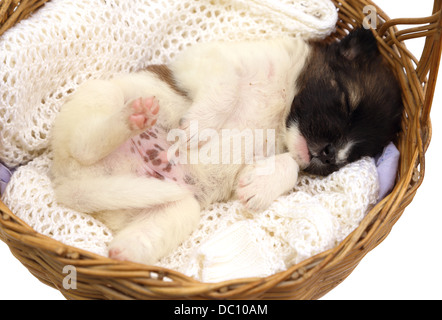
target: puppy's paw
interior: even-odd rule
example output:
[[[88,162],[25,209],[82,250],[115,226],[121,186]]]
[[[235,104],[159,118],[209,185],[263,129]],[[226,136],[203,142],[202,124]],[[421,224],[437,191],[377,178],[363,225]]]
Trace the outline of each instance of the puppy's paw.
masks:
[[[299,168],[295,161],[288,155],[280,155],[261,160],[252,165],[247,166],[242,172],[239,178],[236,192],[239,199],[248,210],[253,211],[262,211],[267,209],[272,203],[276,199],[290,190],[294,185],[297,179]]]
[[[139,98],[132,101],[128,103],[129,115],[129,122],[131,130],[142,130],[147,129],[153,126],[156,122],[158,117],[159,109],[159,105],[158,100],[154,97],[150,97],[146,98]]]
[[[109,257],[116,260],[124,261],[139,262],[137,263],[152,264],[157,260],[154,255],[153,246],[150,240],[145,233],[141,232],[124,232],[124,229],[123,232],[119,233],[110,244],[108,252]]]
[[[260,174],[256,166],[251,166],[243,172],[238,181],[238,184],[236,192],[239,199],[248,210],[257,212],[266,210],[279,195],[275,190],[275,182],[270,175]]]

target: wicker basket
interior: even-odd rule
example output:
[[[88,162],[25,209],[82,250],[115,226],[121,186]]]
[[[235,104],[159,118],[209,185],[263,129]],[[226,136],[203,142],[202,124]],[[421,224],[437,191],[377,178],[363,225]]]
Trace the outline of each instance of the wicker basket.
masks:
[[[395,70],[401,83],[405,108],[402,123],[403,128],[398,145],[401,155],[395,190],[371,210],[357,229],[353,232],[337,247],[317,255],[284,271],[265,278],[248,278],[208,284],[200,282],[172,270],[127,262],[120,262],[68,246],[38,233],[19,219],[0,201],[0,238],[9,245],[11,251],[28,269],[31,273],[44,283],[59,290],[67,299],[169,299],[173,298],[200,299],[317,299],[335,287],[348,276],[364,256],[383,240],[411,201],[422,182],[425,171],[425,155],[431,136],[430,112],[441,54],[442,0],[435,0],[433,13],[430,17],[415,19],[389,19],[384,12],[369,0],[356,0],[333,1],[340,12],[337,31],[329,40],[343,37],[348,31],[362,24],[364,19],[363,8],[367,5],[374,5],[377,9],[379,25],[375,33],[381,52]],[[0,2],[0,34],[42,6],[48,0],[32,1],[5,0]],[[403,41],[424,36],[426,40],[422,56],[419,62],[407,49]],[[77,286],[76,290],[63,288],[63,280],[66,276],[62,269],[68,265],[75,266],[77,274]],[[402,24],[417,26],[399,31],[396,26]]]

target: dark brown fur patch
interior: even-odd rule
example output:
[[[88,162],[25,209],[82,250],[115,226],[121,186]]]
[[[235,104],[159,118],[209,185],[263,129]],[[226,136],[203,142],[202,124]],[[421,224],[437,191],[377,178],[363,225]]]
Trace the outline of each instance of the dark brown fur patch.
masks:
[[[152,160],[158,157],[159,152],[157,150],[153,149],[150,149],[146,151],[146,155],[148,156],[150,160]]]
[[[151,65],[146,68],[146,70],[153,73],[157,75],[159,79],[167,83],[175,92],[184,97],[188,97],[187,93],[178,86],[173,76],[172,72],[168,66],[163,64],[164,65]]]
[[[183,179],[186,184],[190,185],[194,185],[196,184],[194,180],[191,176],[187,175],[185,175],[184,179]]]
[[[168,165],[163,169],[165,172],[170,172],[172,168],[172,164],[170,163],[166,164]]]

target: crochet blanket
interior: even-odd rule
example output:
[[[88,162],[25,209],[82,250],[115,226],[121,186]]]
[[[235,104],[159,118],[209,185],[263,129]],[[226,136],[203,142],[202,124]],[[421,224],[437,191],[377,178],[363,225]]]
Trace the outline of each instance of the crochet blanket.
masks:
[[[243,208],[239,201],[213,204],[201,213],[202,218],[198,229],[177,249],[157,264],[178,271],[206,282],[219,281],[242,277],[268,276],[323,251],[334,247],[357,227],[367,211],[378,201],[379,189],[379,182],[375,160],[371,158],[365,158],[346,166],[327,177],[300,176],[297,186],[292,192],[278,199],[265,211],[252,214]],[[106,256],[107,246],[112,239],[112,233],[107,227],[90,216],[58,205],[55,200],[49,176],[51,153],[47,152],[25,165],[18,168],[12,176],[2,200],[16,215],[40,233],[51,237],[66,244]]]
[[[152,63],[166,63],[188,46],[199,41],[256,39],[287,35],[299,35],[308,38],[322,38],[333,31],[337,18],[336,9],[329,0],[302,1],[298,0],[156,0],[107,1],[91,0],[52,0],[36,13],[5,33],[0,42],[0,161],[15,171],[1,198],[9,208],[38,232],[75,247],[106,255],[107,245],[112,239],[112,234],[105,226],[88,215],[59,206],[55,201],[48,174],[51,161],[49,138],[53,120],[63,102],[83,81],[93,78],[108,78],[116,73],[133,72]],[[294,191],[280,198],[266,211],[252,215],[243,209],[237,201],[215,204],[203,212],[200,226],[181,247],[160,261],[159,265],[180,271],[203,281],[217,281],[240,277],[267,276],[313,255],[336,245],[358,225],[365,213],[378,199],[379,182],[374,159],[365,158],[342,169],[326,178],[301,177]],[[2,176],[2,187],[9,179]]]

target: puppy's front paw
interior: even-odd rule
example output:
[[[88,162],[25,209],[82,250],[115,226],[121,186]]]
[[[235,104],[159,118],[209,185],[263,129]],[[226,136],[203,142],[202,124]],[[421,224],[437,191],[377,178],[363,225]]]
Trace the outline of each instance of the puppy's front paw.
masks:
[[[277,197],[280,194],[275,194],[275,188],[278,188],[274,184],[272,177],[264,174],[260,175],[256,167],[252,166],[244,171],[239,179],[237,189],[237,196],[242,203],[248,210],[255,211],[262,211],[268,208]]]
[[[139,262],[137,263],[151,264],[155,263],[157,259],[155,258],[152,244],[150,240],[145,233],[141,232],[124,232],[124,229],[123,232],[119,233],[110,244],[108,253],[110,258],[117,260],[124,261]]]
[[[297,179],[299,168],[295,161],[287,154],[283,154],[275,157],[271,157],[258,161],[253,165],[246,167],[241,174],[239,178],[236,192],[238,197],[247,209],[254,211],[262,211],[267,209],[277,198],[290,190],[294,185]]]
[[[128,103],[129,113],[129,123],[132,130],[142,130],[147,129],[153,126],[156,122],[158,117],[159,109],[159,105],[158,100],[154,97],[150,97],[146,98],[139,98],[132,101]]]

